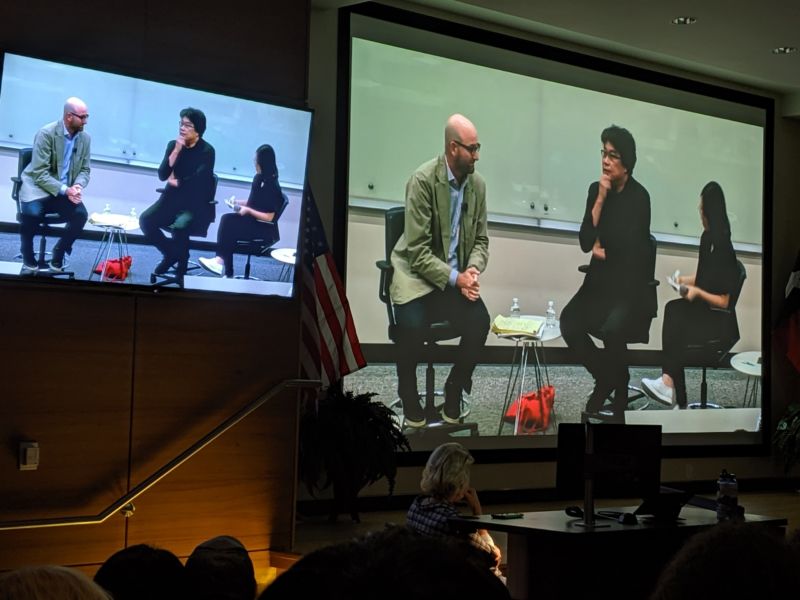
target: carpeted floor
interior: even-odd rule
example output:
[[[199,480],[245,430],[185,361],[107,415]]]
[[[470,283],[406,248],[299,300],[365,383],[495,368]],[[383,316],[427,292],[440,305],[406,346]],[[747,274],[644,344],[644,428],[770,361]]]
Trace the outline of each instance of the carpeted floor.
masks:
[[[469,399],[472,410],[466,421],[477,422],[480,436],[497,436],[510,373],[510,366],[488,365],[478,365],[473,380],[473,389]],[[557,422],[580,422],[580,416],[593,385],[592,379],[582,366],[552,365],[547,370],[549,381],[556,389],[555,406]],[[357,392],[376,392],[378,399],[391,406],[397,399],[395,366],[391,364],[373,364],[345,378],[345,388]],[[707,373],[708,391],[708,401],[724,407],[742,407],[745,392],[746,376],[732,369],[708,369]],[[700,402],[701,369],[686,369],[688,402]],[[654,411],[671,409],[659,403],[644,397],[629,404],[629,409]],[[640,386],[641,377],[656,377],[660,372],[653,368],[631,368],[631,385]],[[449,371],[449,365],[436,365],[436,389],[440,391]],[[537,388],[533,369],[529,367],[527,380],[523,389],[527,391]],[[425,367],[421,364],[418,369],[418,387],[424,391]],[[511,435],[514,427],[509,423],[504,423],[501,435]],[[400,415],[402,410],[399,404],[393,408]],[[549,433],[556,433],[553,426]]]
[[[127,278],[123,283],[149,285],[152,268],[161,260],[161,254],[152,246],[136,243],[130,243],[126,253],[133,257],[132,266]],[[72,254],[66,258],[66,269],[74,271],[76,279],[83,280],[89,279],[101,245],[100,241],[80,239],[75,242]],[[251,277],[265,281],[285,281],[291,278],[290,267],[268,256],[253,256],[251,260]],[[21,266],[19,235],[15,233],[0,233],[0,261],[18,262]],[[235,254],[234,259],[234,274],[243,277],[247,258],[246,255]],[[196,263],[199,257],[213,257],[214,251],[191,249],[190,260]],[[196,276],[217,277],[201,268],[198,268],[190,273]],[[57,238],[48,238],[47,243],[48,252],[56,244]],[[34,241],[34,249],[38,253],[40,239],[38,235]],[[112,259],[118,254],[117,247],[112,247],[111,254]],[[92,280],[99,281],[100,276],[94,273]]]

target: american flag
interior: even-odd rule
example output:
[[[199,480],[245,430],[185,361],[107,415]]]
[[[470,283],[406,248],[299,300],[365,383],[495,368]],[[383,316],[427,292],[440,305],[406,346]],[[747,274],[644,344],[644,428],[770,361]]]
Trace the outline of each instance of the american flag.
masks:
[[[343,285],[336,268],[313,196],[309,190],[306,197],[302,233],[303,241],[301,270],[302,274],[302,318],[301,369],[304,377],[321,380],[323,387],[327,387],[344,376],[366,366]]]

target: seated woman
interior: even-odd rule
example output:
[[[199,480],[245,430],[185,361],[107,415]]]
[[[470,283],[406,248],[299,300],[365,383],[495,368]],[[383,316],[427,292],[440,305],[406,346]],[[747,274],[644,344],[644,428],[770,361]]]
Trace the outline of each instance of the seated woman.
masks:
[[[213,274],[229,278],[233,276],[233,256],[236,242],[242,240],[263,239],[277,241],[279,238],[277,225],[266,225],[272,222],[283,201],[282,193],[278,179],[278,172],[274,150],[269,144],[263,144],[256,150],[255,161],[256,175],[254,176],[248,200],[237,199],[233,201],[234,212],[221,216],[217,237],[217,256],[213,258],[200,257],[199,261],[202,267]]]
[[[715,308],[728,309],[731,292],[737,289],[739,274],[736,257],[731,241],[731,233],[723,192],[719,184],[712,180],[702,189],[699,209],[703,230],[700,241],[698,267],[695,275],[676,275],[675,280],[680,286],[681,297],[666,304],[662,329],[663,361],[663,372],[660,378],[652,379],[642,378],[642,387],[651,398],[674,408],[686,408],[687,403],[684,368],[686,347],[690,344],[703,342],[721,335],[726,339],[739,340],[739,331],[735,314],[711,310]]]
[[[412,530],[420,534],[438,537],[455,535],[448,520],[459,515],[456,503],[465,501],[473,515],[481,515],[482,511],[476,490],[469,485],[470,479],[469,469],[474,460],[468,450],[458,443],[445,443],[436,448],[431,454],[423,471],[420,487],[423,495],[416,497],[408,511],[406,524]],[[469,540],[473,545],[491,554],[494,558],[496,567],[500,560],[500,552],[485,528],[469,534]]]

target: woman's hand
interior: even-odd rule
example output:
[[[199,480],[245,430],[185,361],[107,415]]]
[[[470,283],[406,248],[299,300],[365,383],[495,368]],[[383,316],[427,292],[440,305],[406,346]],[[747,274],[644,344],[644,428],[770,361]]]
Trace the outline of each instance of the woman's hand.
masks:
[[[690,301],[694,301],[700,294],[700,289],[693,285],[686,285],[681,285],[681,291],[685,290],[685,293],[683,293],[684,298]]]
[[[600,244],[599,238],[595,240],[592,250],[592,256],[599,260],[606,260],[606,255],[605,250]]]
[[[472,515],[482,515],[482,509],[478,497],[477,492],[475,488],[469,487],[465,492],[463,498],[472,511]]]

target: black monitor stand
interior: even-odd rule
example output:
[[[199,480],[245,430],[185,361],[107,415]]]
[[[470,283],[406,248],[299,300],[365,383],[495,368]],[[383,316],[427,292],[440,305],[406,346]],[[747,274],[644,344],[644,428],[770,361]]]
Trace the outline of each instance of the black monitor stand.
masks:
[[[594,501],[594,471],[592,467],[594,455],[594,427],[587,425],[585,435],[586,440],[584,460],[584,496],[583,521],[575,525],[587,528],[600,528],[609,527],[609,524],[597,524],[596,519]]]

